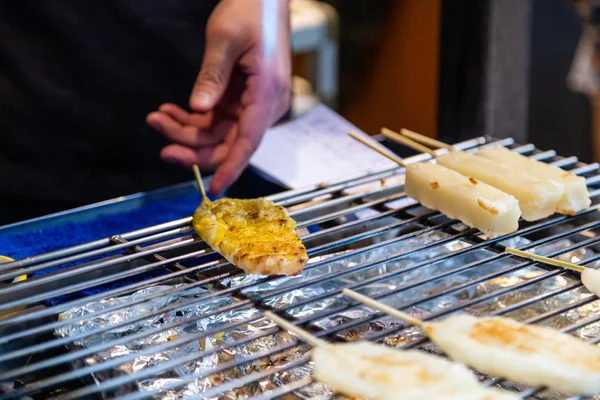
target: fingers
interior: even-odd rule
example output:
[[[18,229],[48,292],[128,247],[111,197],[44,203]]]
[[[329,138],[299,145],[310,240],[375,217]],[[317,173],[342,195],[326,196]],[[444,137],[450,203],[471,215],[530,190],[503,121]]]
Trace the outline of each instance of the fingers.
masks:
[[[201,114],[197,113],[190,113],[177,105],[170,103],[166,103],[159,106],[159,111],[164,112],[183,125],[192,125],[196,126],[200,128],[207,129],[212,123],[214,114],[210,112]]]
[[[147,116],[147,123],[172,142],[193,148],[215,145],[222,142],[225,137],[234,124],[233,120],[219,120],[215,126],[208,129],[203,129],[194,125],[186,125],[181,123],[170,115],[164,112],[153,112]]]
[[[190,99],[190,106],[194,111],[201,112],[205,112],[210,110],[216,105],[223,95],[227,88],[232,71],[242,51],[241,41],[237,32],[230,32],[224,29],[218,29],[207,33],[206,47],[203,60],[203,64],[192,91]]]

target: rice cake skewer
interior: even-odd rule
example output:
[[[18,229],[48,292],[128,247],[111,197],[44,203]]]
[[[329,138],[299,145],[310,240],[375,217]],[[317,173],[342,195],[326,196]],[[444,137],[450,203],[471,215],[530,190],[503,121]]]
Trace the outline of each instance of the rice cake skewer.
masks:
[[[478,229],[490,237],[511,233],[518,229],[518,221],[521,214],[517,200],[512,196],[484,183],[469,178],[441,165],[430,163],[420,163],[406,164],[403,160],[380,149],[357,135],[350,132],[350,136],[402,166],[406,169],[405,191],[406,195],[416,200],[426,207],[440,211],[450,218],[459,220],[467,225]]]
[[[317,380],[328,385],[337,393],[374,400],[428,400],[433,398],[441,400],[511,400],[520,398],[514,394],[494,388],[487,388],[480,384],[474,373],[464,366],[418,350],[410,350],[404,351],[366,341],[333,344],[325,342],[269,311],[264,311],[263,315],[283,328],[294,333],[314,347],[311,357],[314,364],[314,375]]]
[[[558,203],[556,212],[565,215],[573,215],[590,207],[591,201],[585,178],[576,175],[563,169],[522,155],[502,146],[495,146],[477,150],[477,154],[484,157],[524,170],[540,179],[551,180],[557,183],[563,187],[563,194]],[[439,147],[454,151],[455,147],[409,130],[404,129],[400,132],[405,136],[416,141],[432,147]]]
[[[521,383],[537,386],[543,386],[569,394],[576,394],[594,396],[600,394],[600,348],[573,336],[545,327],[523,324],[508,318],[498,317],[487,317],[481,318],[464,314],[451,316],[440,321],[425,322],[349,289],[344,289],[345,295],[368,306],[421,328],[440,349],[453,359],[484,373]]]
[[[592,293],[599,297],[600,297],[600,271],[577,264],[555,259],[512,248],[507,247],[504,252],[524,258],[541,262],[547,264],[572,270],[580,273],[582,284]]]
[[[510,150],[502,146],[495,146],[479,150],[478,155],[525,170],[529,173],[541,179],[554,181],[563,187],[563,194],[557,205],[556,212],[565,215],[574,215],[578,212],[590,207],[591,201],[585,178],[576,175],[563,169],[540,161],[534,160]]]
[[[202,198],[202,202],[193,214],[192,224],[197,234],[212,248],[237,267],[249,274],[270,275],[275,276],[282,275],[293,276],[301,273],[308,261],[306,249],[298,235],[298,231],[295,221],[287,215],[285,209],[266,199],[237,199],[223,198],[213,202],[207,197],[198,167],[194,165],[193,170]]]
[[[556,211],[558,203],[564,192],[564,187],[553,181],[543,180],[527,172],[500,162],[459,150],[453,150],[443,155],[439,155],[429,148],[409,138],[383,127],[382,131],[383,135],[391,140],[401,143],[416,150],[431,154],[435,159],[437,163],[462,174],[488,184],[513,196],[518,200],[523,218],[527,221],[535,221],[548,217]]]

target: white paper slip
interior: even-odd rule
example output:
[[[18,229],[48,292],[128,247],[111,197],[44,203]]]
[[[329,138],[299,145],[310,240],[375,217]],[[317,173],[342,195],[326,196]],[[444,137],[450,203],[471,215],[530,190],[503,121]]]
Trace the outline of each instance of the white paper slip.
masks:
[[[259,147],[250,162],[252,166],[282,185],[295,189],[327,183],[336,179],[358,175],[372,171],[376,171],[395,166],[395,163],[348,136],[349,131],[364,137],[382,149],[387,149],[326,106],[318,105],[312,110],[294,121],[269,129],[266,133]]]

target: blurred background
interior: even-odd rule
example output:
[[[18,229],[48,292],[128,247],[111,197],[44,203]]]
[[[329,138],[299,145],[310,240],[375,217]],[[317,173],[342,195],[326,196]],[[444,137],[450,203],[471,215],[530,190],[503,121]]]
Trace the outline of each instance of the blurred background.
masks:
[[[478,135],[509,136],[520,142],[531,142],[543,149],[554,149],[564,156],[575,155],[585,162],[600,161],[600,149],[595,132],[593,99],[568,89],[567,77],[582,30],[582,22],[570,0],[292,0],[292,15],[294,66],[294,113],[299,114],[310,108],[318,97],[368,134],[376,134],[383,125],[392,129],[407,128],[451,142]]]

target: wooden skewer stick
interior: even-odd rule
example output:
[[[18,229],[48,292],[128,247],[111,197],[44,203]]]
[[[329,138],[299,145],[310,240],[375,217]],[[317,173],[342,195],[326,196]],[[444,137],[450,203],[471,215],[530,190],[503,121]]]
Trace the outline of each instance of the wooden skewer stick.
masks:
[[[291,331],[303,340],[315,347],[319,347],[326,346],[328,343],[320,339],[306,331],[294,325],[288,321],[284,319],[269,311],[264,311],[263,315],[284,329]]]
[[[202,198],[203,201],[208,203],[210,201],[207,196],[206,193],[202,179],[202,178],[198,165],[194,164],[193,166],[193,170],[198,187],[199,190],[201,194]]]
[[[444,148],[452,151],[455,150],[454,146],[418,133],[407,129],[403,128],[400,133],[405,136],[423,144],[433,148],[437,147],[438,148]]]
[[[508,253],[521,257],[541,262],[547,264],[568,269],[576,271],[582,273],[585,269],[585,267],[580,265],[551,258],[538,255],[528,252],[508,247],[504,250]]]
[[[391,140],[402,144],[415,150],[420,152],[429,154],[435,158],[438,156],[436,152],[428,147],[425,146],[407,137],[401,135],[386,128],[382,128],[382,134],[387,138]]]
[[[406,163],[399,157],[393,155],[386,152],[359,136],[352,132],[349,132],[349,136],[358,141],[394,162],[398,164],[403,167],[406,167]]]
[[[395,309],[361,294],[354,291],[350,289],[344,289],[343,292],[344,295],[387,314],[416,326],[423,328],[425,324],[423,321],[401,311]]]

